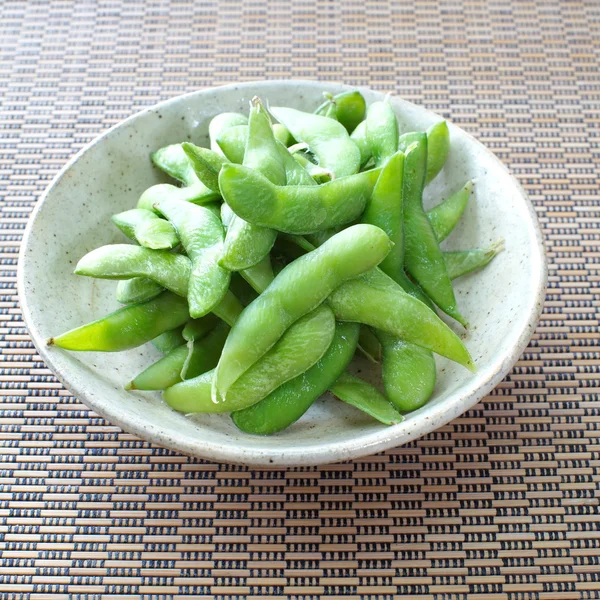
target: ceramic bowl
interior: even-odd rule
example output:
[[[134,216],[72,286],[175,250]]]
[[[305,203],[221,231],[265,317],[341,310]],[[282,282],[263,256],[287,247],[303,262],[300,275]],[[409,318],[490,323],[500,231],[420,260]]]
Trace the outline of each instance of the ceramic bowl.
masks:
[[[484,271],[456,280],[457,303],[472,325],[464,339],[478,367],[475,375],[448,360],[438,359],[438,380],[431,402],[393,427],[382,426],[353,408],[330,397],[320,398],[302,419],[287,430],[271,437],[250,436],[237,430],[228,415],[186,417],[169,408],[158,393],[134,393],[123,391],[123,385],[160,356],[150,344],[121,354],[75,353],[47,346],[45,339],[104,315],[118,306],[114,296],[115,282],[78,277],[71,272],[80,257],[97,246],[124,240],[109,220],[112,214],[133,207],[145,188],[165,180],[151,165],[149,153],[167,144],[189,140],[206,146],[208,122],[221,111],[248,111],[248,101],[257,94],[271,105],[286,105],[311,112],[321,101],[323,91],[337,93],[350,88],[325,82],[275,81],[226,86],[194,92],[165,102],[132,116],[94,140],[62,169],[39,200],[25,232],[19,264],[19,295],[25,321],[37,350],[62,383],[90,408],[125,430],[158,445],[209,460],[256,465],[310,465],[347,460],[381,451],[407,442],[444,425],[477,403],[507,374],[528,343],[540,314],[544,297],[546,270],[542,241],[534,210],[523,189],[494,155],[460,128],[450,125],[451,151],[447,165],[426,191],[425,204],[435,203],[462,186],[466,180],[476,178],[475,194],[460,224],[445,244],[448,249],[483,247],[503,237],[507,248]],[[401,99],[390,97],[403,131],[423,130],[441,118],[435,114]],[[384,94],[361,88],[368,103],[384,98]],[[361,365],[362,374],[368,378],[376,376],[370,365]]]

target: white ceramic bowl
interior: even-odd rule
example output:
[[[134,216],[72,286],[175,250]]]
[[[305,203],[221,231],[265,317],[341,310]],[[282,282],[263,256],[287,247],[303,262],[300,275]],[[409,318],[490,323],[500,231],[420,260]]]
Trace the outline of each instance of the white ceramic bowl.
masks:
[[[122,385],[160,356],[150,344],[121,354],[75,353],[47,346],[45,339],[99,317],[116,308],[113,282],[77,277],[71,273],[78,259],[92,248],[124,239],[108,220],[112,214],[135,206],[137,199],[146,188],[165,179],[151,166],[148,153],[165,145],[186,140],[206,145],[208,121],[221,111],[248,111],[248,101],[257,94],[271,105],[284,105],[311,111],[321,102],[323,90],[336,93],[350,88],[332,83],[292,81],[274,81],[225,86],[180,96],[143,111],[107,131],[78,153],[59,173],[38,202],[25,232],[19,264],[19,296],[25,320],[35,345],[50,369],[79,399],[105,418],[134,434],[162,446],[207,459],[255,465],[311,465],[352,459],[400,445],[442,426],[477,403],[509,372],[529,341],[542,308],[546,278],[543,246],[534,210],[523,189],[491,152],[462,130],[451,125],[451,153],[445,169],[426,190],[426,203],[440,200],[472,178],[476,178],[475,195],[459,225],[446,244],[451,249],[486,246],[503,236],[507,249],[483,271],[456,281],[459,307],[472,325],[464,339],[478,367],[476,375],[447,360],[438,359],[438,382],[431,402],[392,428],[378,424],[355,409],[332,398],[322,398],[292,428],[271,437],[250,436],[237,430],[227,414],[188,418],[170,409],[157,393],[134,393],[123,391]],[[392,96],[390,100],[399,118],[401,131],[424,129],[441,118],[431,112]],[[385,95],[361,88],[369,104]],[[362,375],[373,376],[365,365]]]

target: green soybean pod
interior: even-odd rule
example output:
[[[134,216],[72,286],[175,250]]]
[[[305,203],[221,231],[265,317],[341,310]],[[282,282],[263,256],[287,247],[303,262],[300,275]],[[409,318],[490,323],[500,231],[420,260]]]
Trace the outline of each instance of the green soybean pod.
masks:
[[[364,324],[447,357],[473,371],[475,367],[468,351],[460,339],[435,313],[422,302],[407,293],[394,281],[378,269],[373,269],[362,275],[341,284],[329,295],[328,302],[334,311],[338,320],[356,322]]]
[[[155,348],[164,355],[181,346],[186,344],[186,340],[182,337],[183,326],[178,327],[164,332],[151,341]]]
[[[348,373],[343,373],[330,388],[331,393],[342,401],[355,407],[384,424],[389,425],[397,424],[403,421],[403,417],[392,405],[380,391],[370,384]]]
[[[365,117],[366,109],[366,101],[359,91],[355,90],[341,93],[334,96],[330,94],[324,94],[326,100],[316,109],[315,113],[324,116],[330,116],[331,105],[335,107],[335,118],[345,127],[350,135]]]
[[[169,249],[178,245],[179,241],[176,232],[170,223],[160,218],[153,212],[148,210],[136,208],[112,216],[111,221],[129,238],[136,241],[142,246],[153,249]]]
[[[338,179],[326,184],[315,186],[276,186],[258,172],[239,165],[230,165],[223,166],[219,178],[220,188],[224,198],[236,214],[249,222],[292,234],[305,234],[346,224],[360,216],[377,180],[379,173],[377,169]]]
[[[427,168],[425,182],[427,184],[433,180],[445,165],[450,149],[450,140],[448,127],[446,121],[442,121],[433,125],[427,129],[427,140],[428,144],[427,163]]]
[[[216,308],[223,299],[228,289],[231,274],[217,264],[222,251],[224,232],[222,224],[219,218],[209,210],[202,207],[165,198],[157,206],[158,210],[172,222],[176,229],[183,246],[191,260],[191,270],[187,295],[192,317],[197,318],[203,316]]]
[[[185,342],[201,340],[221,322],[219,318],[212,313],[210,313],[198,319],[192,319],[186,323],[181,333],[182,338]]]
[[[158,150],[151,154],[151,159],[154,165],[172,177],[186,186],[197,184],[199,180],[194,171],[189,159],[183,149],[181,144],[172,144]]]
[[[397,118],[389,102],[385,101],[381,101],[372,103],[367,110],[366,123],[366,138],[371,150],[376,166],[381,166],[393,155],[398,151],[398,140],[399,136]]]
[[[155,338],[166,331],[171,330],[182,325],[189,320],[188,304],[185,299],[170,292],[165,292],[159,296],[144,303],[135,304],[124,307],[98,320],[74,329],[48,340],[48,345],[54,345],[68,350],[83,351],[99,351],[112,352],[125,350],[139,346]]]
[[[336,235],[312,252],[299,258],[283,269],[265,291],[247,307],[233,326],[216,371],[213,394],[216,400],[224,398],[232,384],[264,354],[274,345],[292,323],[319,305],[342,283],[370,269],[381,261],[389,250],[391,243],[386,234],[379,228],[369,225],[354,225]]]
[[[477,248],[468,250],[448,252],[444,252],[444,258],[447,268],[449,277],[453,280],[464,275],[484,267],[499,253],[504,250],[504,240],[501,239],[488,248]]]
[[[169,184],[158,184],[151,187],[144,191],[140,197],[137,204],[137,208],[155,211],[155,206],[161,201],[166,198],[183,202],[188,202],[194,204],[202,205],[216,200],[220,197],[219,193],[208,189],[203,183],[199,182],[195,185],[180,188]]]
[[[142,391],[163,390],[182,381],[181,372],[188,353],[188,349],[185,343],[171,351],[137,375],[134,379],[123,387],[127,390],[138,390]]]
[[[163,286],[153,280],[146,277],[132,277],[134,278],[119,281],[116,290],[116,298],[119,303],[124,304],[132,304],[146,301],[156,297],[166,289]]]
[[[431,299],[447,314],[455,319],[464,326],[468,324],[457,308],[457,304],[451,281],[448,275],[443,256],[432,227],[423,208],[422,200],[427,156],[427,137],[423,134],[418,134],[418,141],[410,145],[405,156],[405,170],[402,189],[404,216],[405,262],[407,270]]]
[[[349,136],[344,126],[335,120],[285,107],[272,107],[270,111],[290,132],[297,141],[307,143],[311,152],[317,157],[320,166],[334,173],[336,177],[344,177],[358,172],[360,165],[360,152]]]
[[[333,339],[335,328],[335,322],[331,310],[326,305],[322,305],[300,319],[290,327],[276,344],[257,362],[248,369],[230,389],[226,399],[218,403],[212,402],[211,391],[211,380],[214,380],[214,372],[210,372],[172,387],[165,391],[164,398],[169,405],[182,412],[233,412],[255,404],[270,394],[273,390],[309,369],[325,354]]]
[[[190,379],[198,376],[207,371],[215,368],[217,364],[230,328],[226,323],[220,322],[209,332],[205,336],[198,340],[190,339],[187,343],[187,350],[185,358],[180,371],[182,381]]]
[[[217,115],[210,121],[209,126],[210,149],[222,155],[222,151],[217,141],[217,140],[223,132],[232,127],[243,125],[247,125],[247,119],[243,114],[232,112],[225,112]]]
[[[430,398],[436,383],[436,363],[431,351],[412,344],[380,331],[377,333],[383,349],[382,376],[385,391],[387,397],[397,410],[404,412],[410,412],[423,406]]]
[[[362,168],[367,164],[372,157],[372,149],[367,139],[366,130],[366,121],[361,121],[350,136],[351,140],[355,143],[359,150],[360,154],[360,164]]]
[[[445,240],[452,231],[453,231],[467,206],[473,187],[473,181],[468,181],[462,188],[445,200],[427,212],[427,216],[430,222],[435,235],[438,242]]]
[[[337,323],[333,340],[327,351],[320,360],[308,370],[280,386],[258,403],[232,414],[233,423],[243,432],[259,435],[269,435],[285,429],[298,420],[307,411],[317,398],[324,394],[343,372],[352,359],[357,346],[359,326],[353,323]]]
[[[198,179],[209,189],[216,193],[219,193],[218,177],[221,167],[229,161],[220,154],[206,148],[200,147],[187,142],[182,144],[182,148],[191,164]]]
[[[188,292],[188,282],[191,271],[191,262],[187,257],[162,250],[152,250],[139,246],[123,244],[114,244],[100,247],[90,252],[80,259],[74,272],[79,275],[105,279],[129,279],[133,277],[145,277],[151,279],[161,286],[181,296],[186,296]]]
[[[315,186],[318,184],[303,167],[297,162],[284,145],[278,142],[277,147],[280,156],[286,173],[286,186]]]

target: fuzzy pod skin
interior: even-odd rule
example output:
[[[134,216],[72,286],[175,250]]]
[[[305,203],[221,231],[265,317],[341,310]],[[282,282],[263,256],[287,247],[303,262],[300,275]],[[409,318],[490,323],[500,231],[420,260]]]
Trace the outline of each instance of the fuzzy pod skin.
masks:
[[[468,351],[460,339],[435,313],[422,302],[407,293],[394,281],[378,269],[373,269],[366,273],[342,284],[328,297],[328,302],[334,311],[338,320],[356,322],[364,324],[447,357],[474,372],[475,367]]]
[[[280,156],[286,173],[286,186],[316,186],[317,182],[313,179],[306,169],[300,165],[284,145],[278,142],[277,147]]]
[[[80,351],[95,351],[114,352],[134,348],[152,340],[163,333],[178,327],[182,325],[189,320],[188,304],[185,299],[170,292],[165,292],[159,296],[144,303],[135,304],[124,307],[100,319],[69,331],[59,336],[49,339],[48,344],[69,350]]]
[[[242,125],[247,125],[247,117],[243,114],[232,112],[225,112],[217,115],[210,121],[209,126],[210,149],[215,152],[222,154],[222,150],[218,144],[217,140],[222,133],[231,128]]]
[[[504,249],[504,241],[500,240],[488,248],[478,248],[460,251],[444,252],[444,258],[450,278],[453,280],[464,275],[487,266],[492,259]]]
[[[360,92],[356,90],[355,91],[343,92],[334,96],[326,95],[326,100],[316,109],[315,114],[330,117],[331,106],[335,107],[335,118],[345,127],[350,135],[365,117],[366,111],[366,101]]]
[[[391,425],[399,423],[403,421],[403,417],[392,405],[382,393],[373,386],[363,380],[348,373],[343,373],[330,388],[331,393],[339,399],[357,408],[385,425]]]
[[[446,239],[454,229],[462,216],[466,208],[473,189],[473,181],[468,181],[462,188],[442,202],[431,209],[426,213],[431,225],[437,241],[440,242]]]
[[[388,159],[398,151],[399,130],[396,116],[390,104],[385,101],[379,101],[370,105],[367,111],[366,122],[366,139],[371,151],[376,166],[383,166]]]
[[[164,291],[165,288],[153,280],[146,277],[136,277],[119,281],[116,290],[116,298],[118,302],[125,305],[147,301],[157,296]]]
[[[136,207],[156,212],[155,207],[162,200],[167,199],[192,203],[190,204],[204,205],[219,199],[220,194],[209,189],[199,181],[198,183],[190,186],[180,188],[170,184],[159,184],[152,186],[145,191],[140,197]]]
[[[212,402],[211,389],[215,374],[214,370],[169,388],[164,394],[165,401],[175,409],[185,413],[198,412],[231,412],[252,406],[270,394],[273,390],[309,369],[325,354],[333,339],[335,328],[335,322],[332,311],[326,305],[322,305],[294,323],[268,352],[239,378],[229,390],[226,398],[218,403]]]
[[[187,186],[197,184],[199,180],[195,173],[191,163],[181,144],[173,144],[162,148],[151,154],[151,159],[154,165],[173,178]]]
[[[183,325],[174,329],[164,332],[152,340],[152,345],[165,356],[167,354],[176,348],[185,344],[186,340],[182,337]]]
[[[249,222],[283,232],[295,234],[305,234],[346,224],[360,216],[371,195],[379,174],[379,170],[373,170],[338,179],[326,184],[315,186],[276,186],[263,176],[255,171],[238,165],[224,165],[219,177],[220,188],[224,198],[236,214]]]
[[[334,173],[338,179],[358,172],[360,165],[360,151],[350,138],[346,129],[341,123],[329,118],[284,107],[272,107],[270,111],[290,132],[297,141],[308,144],[310,151],[315,155],[320,166]]]
[[[161,286],[181,296],[186,296],[188,292],[188,282],[191,271],[191,261],[185,256],[178,254],[174,254],[164,250],[153,250],[139,246],[124,244],[114,244],[100,247],[85,255],[78,263],[74,272],[79,275],[105,279],[129,279],[135,277],[143,277],[151,279]]]
[[[280,386],[255,405],[233,413],[232,418],[236,426],[244,432],[259,435],[269,435],[287,428],[299,419],[310,407],[340,376],[351,361],[357,346],[359,326],[353,323],[337,323],[333,340],[327,351],[317,363],[300,375]]]
[[[157,205],[157,209],[172,222],[176,229],[182,244],[191,260],[191,270],[187,295],[190,308],[190,313],[193,318],[198,318],[213,310],[223,299],[228,289],[230,278],[230,272],[219,266],[218,261],[222,251],[224,231],[221,221],[213,212],[203,207],[181,202],[167,198],[163,200]]]
[[[425,134],[418,134],[418,140],[409,146],[405,155],[405,168],[402,190],[404,215],[405,261],[406,269],[439,308],[463,325],[467,325],[466,321],[459,311],[451,281],[448,275],[442,253],[430,222],[423,208],[422,195],[424,185],[427,156],[427,138]]]
[[[225,397],[228,390],[237,379],[274,345],[292,323],[319,305],[342,283],[370,269],[381,261],[389,251],[392,242],[380,228],[363,224],[350,227],[331,238],[316,250],[299,258],[283,269],[265,291],[247,307],[233,327],[226,344],[216,372],[213,395],[216,401]]]
[[[216,193],[219,193],[218,180],[218,176],[221,168],[225,163],[229,162],[225,157],[211,150],[186,142],[182,144],[182,148],[186,155],[193,169],[198,180],[202,182],[207,188]]]
[[[359,150],[360,154],[360,161],[361,167],[367,164],[372,157],[372,150],[366,135],[366,121],[361,121],[350,136],[352,141],[355,143]]]
[[[142,246],[152,249],[171,249],[178,245],[179,241],[175,230],[169,221],[159,218],[154,212],[144,209],[136,208],[113,215],[111,221],[129,238],[136,241]]]

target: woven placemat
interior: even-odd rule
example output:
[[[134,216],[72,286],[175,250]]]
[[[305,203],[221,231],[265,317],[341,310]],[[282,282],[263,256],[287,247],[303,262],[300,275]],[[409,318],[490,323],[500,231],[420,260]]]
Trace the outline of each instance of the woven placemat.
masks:
[[[1,366],[0,597],[41,599],[125,597],[286,598],[391,598],[499,600],[578,600],[600,598],[600,453],[598,293],[600,189],[600,4],[595,0],[416,0],[409,2],[374,0],[273,0],[183,1],[1,0],[0,5],[0,122]],[[334,80],[389,91],[441,113],[479,138],[513,170],[535,203],[547,242],[550,271],[546,308],[531,344],[506,381],[470,412],[425,438],[377,456],[329,467],[282,470],[258,470],[194,460],[142,442],[95,415],[62,388],[38,357],[23,326],[17,302],[15,276],[19,242],[30,211],[50,179],[73,153],[109,126],[150,103],[205,86],[263,78],[300,78]]]

